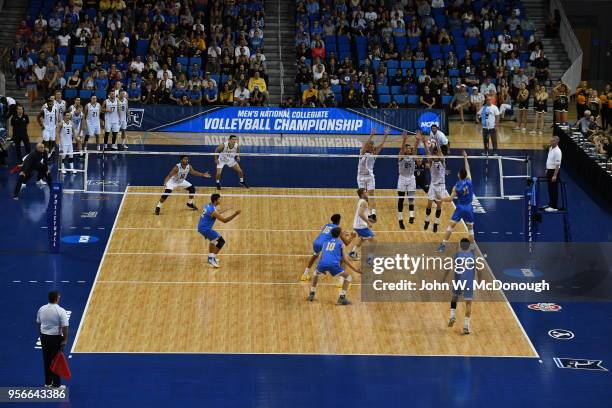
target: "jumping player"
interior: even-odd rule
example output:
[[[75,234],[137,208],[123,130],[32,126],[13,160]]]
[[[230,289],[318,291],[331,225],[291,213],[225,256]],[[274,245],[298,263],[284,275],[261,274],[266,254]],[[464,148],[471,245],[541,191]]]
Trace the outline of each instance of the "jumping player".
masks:
[[[422,189],[427,194],[429,190],[429,184],[427,180],[427,162],[424,158],[419,156],[415,161],[415,176],[416,184],[417,188]]]
[[[432,160],[429,166],[431,181],[430,187],[428,193],[428,201],[426,211],[424,226],[424,230],[428,229],[430,222],[430,216],[433,202],[436,202],[435,220],[434,218],[433,233],[437,232],[440,221],[440,217],[442,209],[442,200],[448,196],[445,181],[445,174],[446,170],[443,153],[438,145],[433,140],[430,144],[430,155],[436,155]]]
[[[475,267],[475,259],[474,254],[470,248],[471,244],[469,239],[463,238],[460,242],[460,250],[455,256],[455,264],[463,266],[460,268],[455,268],[452,296],[450,304],[450,315],[448,327],[452,327],[456,319],[456,309],[459,296],[463,295],[465,303],[465,310],[463,334],[470,334],[470,326],[471,310],[473,295],[473,282],[477,271]]]
[[[189,193],[189,197],[186,205],[193,210],[198,210],[198,209],[193,202],[194,195],[196,190],[194,186],[189,182],[186,179],[189,174],[206,178],[210,178],[212,176],[207,172],[202,173],[198,171],[189,164],[189,157],[183,154],[180,158],[180,162],[174,166],[164,180],[165,191],[158,202],[154,213],[159,216],[163,204],[175,188],[185,188]]]
[[[398,200],[397,206],[398,212],[399,227],[403,230],[405,227],[403,220],[403,215],[404,197],[408,196],[409,218],[409,223],[413,225],[414,219],[414,200],[416,189],[416,179],[415,175],[416,163],[413,157],[405,157],[413,154],[413,148],[407,141],[408,136],[405,130],[403,134],[402,144],[399,151],[398,162],[399,173],[397,186]]]
[[[376,210],[374,206],[375,179],[374,168],[376,157],[382,149],[389,133],[389,129],[385,128],[383,139],[380,144],[375,146],[373,140],[376,131],[372,129],[370,136],[367,141],[364,142],[360,150],[357,174],[357,184],[359,189],[365,189],[371,197],[371,212],[370,217],[373,222],[376,222]]]
[[[239,164],[240,158],[240,148],[238,142],[238,137],[234,135],[230,135],[228,141],[221,144],[217,147],[215,151],[218,154],[215,156],[216,170],[216,186],[217,190],[221,190],[221,175],[224,167],[227,166],[233,169],[239,177],[240,185],[245,188],[249,188],[244,181],[244,173]]]
[[[198,232],[204,236],[204,238],[210,241],[209,245],[208,264],[215,269],[220,267],[216,256],[225,244],[225,241],[219,233],[213,229],[214,224],[216,220],[226,223],[232,220],[242,212],[238,209],[231,215],[227,217],[222,216],[222,211],[216,211],[221,202],[220,195],[216,193],[211,195],[211,202],[206,205],[198,223]]]
[[[128,101],[126,97],[126,91],[120,90],[117,102],[118,106],[119,126],[120,131],[121,135],[121,144],[124,151],[128,149],[126,142],[127,142],[126,134],[128,113],[129,112]]]
[[[97,146],[97,150],[100,151],[100,142],[99,137],[101,132],[100,119],[101,107],[97,100],[97,95],[92,95],[89,103],[85,107],[84,115],[86,120],[85,121],[85,127],[84,131],[85,135],[83,145],[85,151],[87,151],[87,148],[89,137],[95,136],[95,141]]]
[[[359,198],[356,208],[353,224],[353,228],[359,238],[349,253],[349,257],[354,260],[358,260],[357,249],[361,247],[364,242],[375,242],[375,236],[371,229],[373,221],[370,217],[368,198],[368,191],[364,188],[360,188],[356,191]]]
[[[108,95],[108,98],[103,102],[102,110],[105,114],[104,119],[104,150],[107,150],[109,132],[113,133],[112,134],[112,150],[118,150],[116,143],[117,135],[119,131],[119,122],[118,103],[115,97],[115,93],[111,91]]]
[[[473,196],[473,187],[471,178],[471,174],[467,157],[467,153],[463,150],[464,162],[464,168],[459,171],[458,176],[458,180],[453,188],[451,195],[441,201],[451,202],[453,199],[457,199],[456,208],[452,215],[450,223],[446,231],[445,236],[438,248],[436,252],[444,252],[446,244],[450,237],[452,231],[460,220],[464,221],[468,227],[470,242],[474,243],[474,213],[472,204]]]
[[[312,302],[315,299],[319,275],[328,273],[333,277],[339,276],[343,278],[343,283],[336,305],[349,305],[350,303],[346,297],[348,289],[352,280],[352,276],[350,272],[344,270],[343,264],[357,273],[361,273],[359,269],[353,266],[345,253],[343,240],[340,238],[342,231],[340,227],[336,227],[331,230],[331,236],[324,244],[321,254],[321,258],[312,279],[312,283],[310,293],[307,300]]]
[[[63,120],[59,126],[60,151],[62,163],[61,166],[61,173],[66,175],[66,162],[70,168],[72,173],[75,174],[78,172],[74,169],[73,156],[73,146],[74,124],[71,119],[72,115],[68,112],[65,112]]]
[[[50,97],[37,118],[42,131],[42,138],[43,144],[48,152],[48,156],[50,157],[55,147],[55,143],[57,134],[58,123],[57,116],[57,111],[54,107],[54,100]]]
[[[319,234],[312,244],[313,254],[310,259],[306,268],[300,279],[302,281],[306,281],[310,279],[310,269],[322,251],[324,245],[331,237],[331,230],[340,226],[341,214],[335,214],[331,216],[330,222],[322,227]],[[356,235],[354,232],[353,235],[349,234],[342,234],[340,238],[342,239],[345,245],[349,245],[352,240]]]

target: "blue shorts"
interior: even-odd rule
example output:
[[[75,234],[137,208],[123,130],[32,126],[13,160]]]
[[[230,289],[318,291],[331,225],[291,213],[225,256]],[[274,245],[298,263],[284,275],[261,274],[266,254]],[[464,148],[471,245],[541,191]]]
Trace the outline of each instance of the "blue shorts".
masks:
[[[315,240],[312,245],[313,251],[313,255],[317,255],[318,254],[322,251],[324,243],[326,242],[322,241],[319,241]]]
[[[369,228],[362,228],[360,229],[355,229],[353,230],[357,233],[359,237],[365,238],[369,238],[374,237],[374,235],[373,231]]]
[[[473,207],[470,203],[469,205],[457,205],[457,206],[452,215],[451,220],[455,222],[459,222],[462,218],[467,224],[474,224],[474,214]]]
[[[457,274],[455,273],[453,281],[453,289],[452,291],[453,295],[458,296],[463,295],[464,300],[472,300],[473,296],[473,287],[474,273],[473,269],[471,270],[467,270],[461,274]],[[461,289],[461,286],[454,287],[454,282],[465,282],[465,289]]]
[[[332,276],[335,276],[345,271],[344,270],[340,265],[325,265],[319,264],[316,269],[317,273],[328,273]]]
[[[198,229],[198,232],[204,236],[204,238],[210,241],[213,241],[217,239],[221,236],[218,232],[212,229]]]

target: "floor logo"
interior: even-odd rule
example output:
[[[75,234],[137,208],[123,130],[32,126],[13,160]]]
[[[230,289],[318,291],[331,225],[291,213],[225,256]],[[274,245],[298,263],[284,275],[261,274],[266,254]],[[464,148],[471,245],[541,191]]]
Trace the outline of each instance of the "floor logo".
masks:
[[[138,127],[138,128],[142,127],[142,124],[144,116],[144,109],[138,108],[129,108],[129,112],[127,124],[127,127],[132,127],[130,126]]]
[[[595,359],[585,359],[563,358],[552,358],[558,368],[575,369],[587,370],[600,371],[609,371],[604,367],[602,365],[603,361]]]
[[[437,113],[433,112],[425,112],[420,115],[418,120],[419,126],[422,132],[428,133],[432,125],[436,125],[436,126],[440,127],[440,121],[441,123],[440,117]]]
[[[98,212],[96,211],[87,211],[89,212],[84,212],[81,214],[81,218],[96,218],[98,214]]]
[[[534,304],[529,304],[527,307],[532,310],[547,312],[557,312],[561,310],[562,308],[561,306],[554,303],[538,303]]]
[[[61,238],[62,242],[70,244],[85,244],[94,243],[98,242],[99,238],[95,236],[85,235],[71,235],[67,236]]]
[[[555,339],[562,340],[569,340],[574,338],[575,337],[574,333],[568,330],[562,329],[553,329],[548,331],[548,335],[551,337]]]

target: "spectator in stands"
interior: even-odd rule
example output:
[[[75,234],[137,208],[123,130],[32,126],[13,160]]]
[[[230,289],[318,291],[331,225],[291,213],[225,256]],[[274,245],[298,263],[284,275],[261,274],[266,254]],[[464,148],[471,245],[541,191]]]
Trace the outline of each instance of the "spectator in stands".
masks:
[[[324,81],[318,93],[318,98],[319,106],[326,107],[335,107],[335,96],[328,83]]]
[[[432,109],[435,107],[436,103],[436,97],[431,93],[430,92],[430,87],[428,86],[424,86],[423,89],[423,93],[420,97],[420,102],[425,108]]]
[[[543,51],[532,63],[532,65],[535,69],[535,77],[539,84],[544,84],[550,79],[549,62]]]
[[[81,85],[80,70],[76,69],[68,79],[66,83],[66,88],[71,89],[80,89]]]
[[[137,82],[136,81],[132,81],[129,85],[127,92],[128,101],[133,103],[137,103],[141,102],[141,94],[142,96],[141,88]]]
[[[204,81],[203,98],[204,104],[209,105],[214,105],[218,103],[218,88],[216,82],[212,79],[208,79]]]
[[[318,91],[315,86],[313,82],[310,82],[307,88],[303,91],[302,96],[302,103],[304,106],[308,106],[312,107],[316,106],[318,99]]]
[[[250,97],[250,93],[248,89],[246,88],[244,83],[239,83],[239,84],[235,91],[234,92],[234,106],[249,106]]]
[[[450,105],[451,109],[459,112],[461,123],[464,123],[464,111],[470,107],[470,98],[468,94],[466,89],[467,89],[465,84],[462,84],[459,91],[454,94],[451,100]]]
[[[17,60],[16,65],[16,70],[15,74],[16,82],[18,89],[22,89],[23,82],[28,72],[31,72],[31,68],[35,65],[32,60],[26,53],[22,53]]]
[[[233,100],[234,91],[230,88],[228,82],[227,82],[223,84],[223,87],[219,95],[219,102],[224,105],[233,105],[234,98]]]
[[[479,87],[475,86],[472,89],[472,93],[470,96],[470,108],[474,110],[476,112],[480,111],[480,110],[484,103],[484,95],[480,93],[478,88]],[[478,118],[476,116],[476,122],[478,122]]]

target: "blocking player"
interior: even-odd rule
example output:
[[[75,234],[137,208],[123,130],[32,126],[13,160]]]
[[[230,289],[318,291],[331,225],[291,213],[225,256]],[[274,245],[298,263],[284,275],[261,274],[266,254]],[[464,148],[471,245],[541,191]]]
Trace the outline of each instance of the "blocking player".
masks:
[[[364,242],[375,242],[375,236],[371,228],[373,221],[370,217],[370,213],[368,199],[368,191],[364,188],[360,188],[356,191],[359,198],[356,208],[353,224],[353,228],[359,238],[349,253],[349,257],[354,260],[358,260],[357,249],[361,247]]]
[[[357,184],[359,189],[365,189],[371,197],[370,208],[371,213],[370,217],[372,221],[376,222],[376,212],[374,200],[375,184],[374,164],[375,164],[376,157],[382,149],[389,133],[389,129],[385,128],[383,139],[379,145],[374,145],[373,139],[375,135],[375,130],[372,129],[370,136],[363,144],[359,154],[359,159],[357,173]]]
[[[343,240],[340,238],[342,231],[340,227],[336,227],[331,230],[331,237],[324,245],[321,254],[321,258],[317,266],[315,274],[313,275],[310,293],[307,299],[309,301],[314,301],[316,293],[319,275],[328,273],[333,277],[339,276],[344,278],[341,290],[336,305],[349,305],[350,303],[346,297],[348,289],[352,280],[352,276],[350,272],[344,270],[343,266],[346,266],[356,272],[361,273],[359,269],[353,266],[345,253]]]
[[[203,173],[198,171],[189,164],[189,157],[183,154],[180,158],[180,162],[175,165],[164,180],[165,191],[156,205],[155,214],[159,216],[163,204],[175,188],[185,188],[189,193],[188,201],[186,205],[193,210],[198,210],[193,201],[196,189],[191,183],[186,180],[187,176],[190,174],[201,177],[209,178],[211,177],[210,173],[206,172]]]
[[[429,189],[424,226],[424,230],[428,229],[430,222],[430,216],[433,203],[436,202],[435,220],[434,218],[433,232],[436,233],[440,222],[440,217],[442,209],[442,200],[448,196],[445,182],[446,168],[442,151],[438,144],[433,139],[430,143],[430,155],[434,156],[429,166],[431,183]]]
[[[470,169],[467,157],[467,153],[463,150],[464,162],[464,168],[459,171],[457,180],[450,196],[443,199],[443,201],[450,202],[454,199],[457,201],[456,208],[453,213],[444,238],[438,247],[437,252],[443,252],[453,230],[458,222],[462,219],[466,224],[469,231],[469,238],[472,245],[474,241],[474,212],[472,203],[473,197],[473,187]]]
[[[331,230],[340,226],[341,214],[335,214],[331,216],[330,222],[322,227],[319,234],[312,244],[313,254],[310,259],[306,268],[300,279],[302,281],[306,281],[310,279],[310,269],[320,254],[326,242],[331,239]],[[356,233],[351,234],[342,234],[340,237],[343,241],[345,245],[349,245],[352,240],[356,235]]]
[[[404,131],[401,145],[398,157],[398,172],[399,172],[397,185],[398,201],[397,205],[399,226],[401,230],[405,229],[403,218],[404,197],[407,196],[408,200],[409,214],[409,223],[413,225],[414,219],[414,200],[416,189],[416,179],[415,175],[416,165],[414,158],[408,156],[413,155],[413,148],[407,141],[408,136],[406,131]]]
[[[203,235],[205,239],[210,241],[209,246],[208,264],[215,269],[220,267],[216,256],[225,244],[226,241],[223,238],[218,232],[213,229],[214,224],[216,220],[226,223],[232,220],[242,212],[240,210],[236,210],[232,215],[225,217],[222,215],[223,211],[217,211],[217,207],[221,204],[221,195],[216,193],[211,195],[211,202],[206,205],[198,223],[198,232]]]
[[[215,151],[218,154],[215,156],[216,170],[216,186],[217,190],[221,190],[221,175],[224,167],[227,166],[233,169],[239,177],[240,185],[245,188],[249,188],[244,179],[244,173],[239,164],[240,158],[240,148],[238,142],[238,137],[234,135],[230,135],[228,141],[221,144],[217,147]]]

